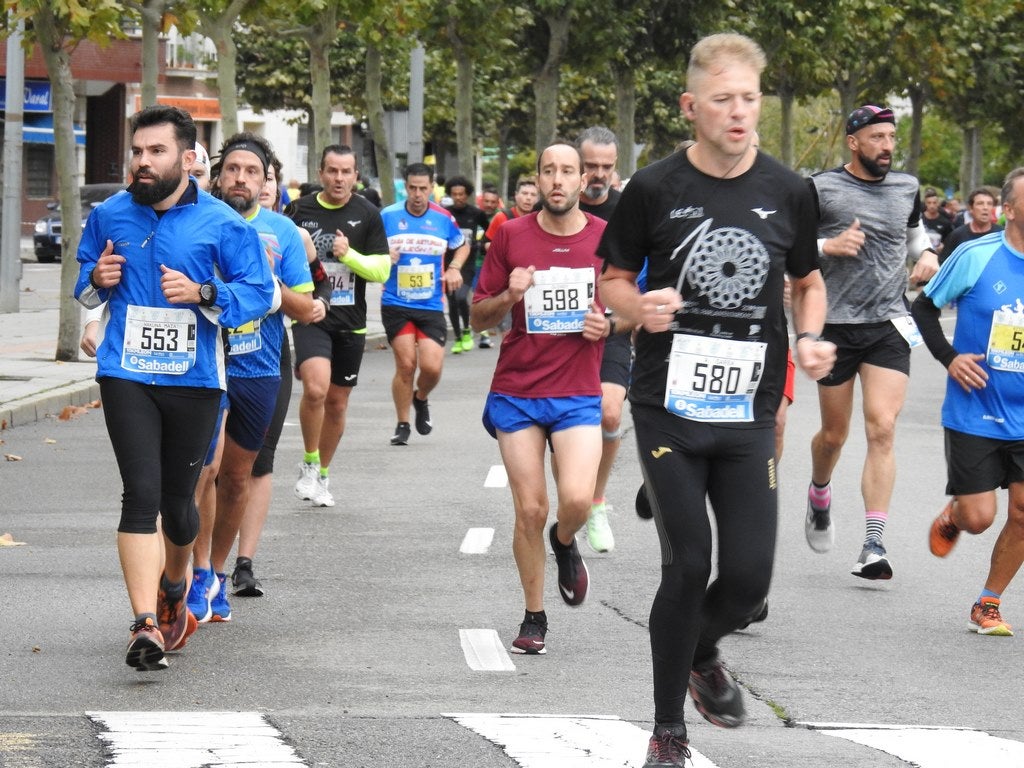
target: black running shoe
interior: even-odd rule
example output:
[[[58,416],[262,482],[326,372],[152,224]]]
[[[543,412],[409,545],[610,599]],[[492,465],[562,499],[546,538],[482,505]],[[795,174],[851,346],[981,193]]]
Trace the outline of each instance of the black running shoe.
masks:
[[[653,519],[653,511],[650,504],[645,485],[642,484],[637,491],[635,502],[635,509],[638,516],[643,519]]]
[[[549,530],[550,544],[555,555],[558,568],[558,586],[561,597],[569,606],[578,606],[585,601],[589,587],[589,576],[587,568],[579,553],[575,538],[569,546],[564,546],[558,541],[556,533],[557,522]]]
[[[260,581],[254,577],[252,559],[244,557],[237,557],[235,569],[231,576],[233,595],[247,597],[259,597],[265,594]]]
[[[650,739],[647,753],[644,768],[684,768],[686,760],[691,758],[691,753],[688,747],[688,742],[684,736],[677,735],[669,729],[658,726]]]
[[[519,635],[513,642],[510,649],[512,653],[532,655],[546,654],[545,640],[547,624],[533,619],[526,619],[521,625]]]
[[[734,728],[742,725],[745,719],[745,710],[741,689],[720,661],[716,660],[707,667],[691,669],[688,688],[697,710],[705,719],[717,726],[725,728]]]
[[[762,622],[768,617],[768,600],[765,598],[760,609],[746,619],[744,624],[739,627],[740,630],[747,628],[752,623]]]
[[[414,392],[412,400],[415,413],[415,424],[418,434],[423,435],[429,434],[432,430],[432,424],[430,420],[428,401],[419,399]]]
[[[390,442],[392,446],[402,446],[407,445],[411,430],[408,422],[399,422],[396,427],[394,435],[391,437]]]

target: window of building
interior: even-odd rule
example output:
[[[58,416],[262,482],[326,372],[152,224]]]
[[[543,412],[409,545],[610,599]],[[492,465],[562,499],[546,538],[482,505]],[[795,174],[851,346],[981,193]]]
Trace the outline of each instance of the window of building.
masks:
[[[54,197],[53,181],[54,173],[54,148],[52,144],[24,144],[26,194],[27,198],[50,199]]]

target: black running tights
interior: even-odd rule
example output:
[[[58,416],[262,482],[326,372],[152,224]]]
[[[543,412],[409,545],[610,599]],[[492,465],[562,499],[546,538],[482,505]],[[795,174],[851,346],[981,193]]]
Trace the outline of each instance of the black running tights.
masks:
[[[217,423],[221,391],[216,389],[148,385],[112,377],[99,378],[104,415],[123,485],[121,516],[118,531],[126,533],[155,533],[158,514],[162,514],[162,528],[170,541],[179,547],[191,543],[198,531],[198,515],[194,499],[194,491]]]
[[[760,606],[768,591],[773,565],[777,520],[777,485],[773,425],[744,427],[715,425],[685,420],[656,407],[635,405],[633,415],[642,468],[662,548],[662,578],[650,614],[656,724],[683,724],[683,710],[691,668],[716,660],[718,640],[745,623]],[[713,537],[717,545],[717,573],[711,585]],[[705,498],[710,499],[714,519],[708,513]]]

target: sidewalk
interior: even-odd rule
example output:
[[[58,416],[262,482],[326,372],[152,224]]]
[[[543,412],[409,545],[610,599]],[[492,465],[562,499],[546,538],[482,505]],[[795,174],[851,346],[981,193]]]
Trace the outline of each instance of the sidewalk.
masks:
[[[19,313],[0,313],[0,430],[13,428],[59,414],[67,405],[82,405],[98,398],[100,389],[94,380],[96,365],[82,355],[81,362],[56,362],[55,358],[59,318],[59,287],[60,265],[38,265],[32,252],[31,239],[23,238],[22,257],[22,277],[19,287]]]
[[[23,272],[19,292],[19,313],[0,313],[0,432],[47,418],[58,416],[66,406],[87,404],[99,398],[99,388],[95,380],[96,366],[94,361],[80,353],[78,362],[55,362],[59,320],[59,294],[60,264],[38,265],[32,252],[30,240],[27,249],[23,246],[22,255]],[[383,339],[384,333],[380,318],[380,285],[369,285],[367,291],[368,315],[368,341]]]

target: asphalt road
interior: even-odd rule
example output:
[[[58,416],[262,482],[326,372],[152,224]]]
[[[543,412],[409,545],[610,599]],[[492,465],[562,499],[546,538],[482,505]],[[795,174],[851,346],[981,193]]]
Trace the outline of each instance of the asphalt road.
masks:
[[[22,459],[0,462],[0,529],[26,546],[0,548],[0,765],[15,768],[115,765],[87,712],[161,712],[170,726],[189,713],[256,712],[307,766],[498,766],[642,765],[644,736],[630,743],[628,760],[611,761],[596,748],[575,762],[542,753],[509,755],[507,749],[451,715],[461,713],[520,714],[527,734],[546,716],[597,716],[650,731],[652,716],[650,658],[646,622],[658,578],[656,529],[631,510],[639,474],[630,422],[609,490],[617,548],[597,556],[580,542],[592,579],[592,595],[579,609],[562,605],[555,588],[553,558],[547,568],[548,655],[512,658],[514,671],[473,671],[460,646],[460,629],[492,629],[507,648],[522,617],[522,598],[511,553],[512,508],[508,488],[484,487],[500,456],[478,420],[497,350],[448,356],[442,384],[431,398],[435,433],[392,448],[391,352],[369,349],[350,409],[347,431],[331,473],[336,508],[314,509],[291,494],[302,446],[297,422],[298,384],[278,454],[274,504],[255,567],[268,596],[234,600],[231,623],[203,626],[165,672],[138,674],[122,662],[130,615],[114,544],[121,487],[100,412],[93,410],[67,422],[49,420],[2,433],[2,452]],[[716,730],[688,709],[691,743],[708,761],[698,765],[878,767],[967,765],[951,747],[912,761],[805,724],[837,723],[973,729],[1023,743],[1021,638],[982,638],[965,631],[968,612],[984,581],[995,530],[963,540],[946,561],[927,553],[927,526],[944,501],[945,471],[938,414],[945,378],[924,349],[914,352],[910,397],[899,422],[897,487],[885,539],[896,571],[892,582],[866,582],[849,575],[864,534],[858,481],[865,448],[859,414],[834,480],[837,545],[829,555],[814,554],[803,541],[803,516],[809,469],[808,443],[818,421],[814,386],[800,376],[781,468],[780,538],[768,620],[725,640],[722,656],[747,690],[751,723],[735,731]],[[494,528],[494,541],[484,554],[460,554],[460,543],[471,528]],[[1008,621],[1024,623],[1020,585],[1003,594]],[[208,738],[201,728],[176,736],[183,748]],[[934,730],[923,737],[940,746],[951,732]],[[180,759],[162,765],[236,765]]]

